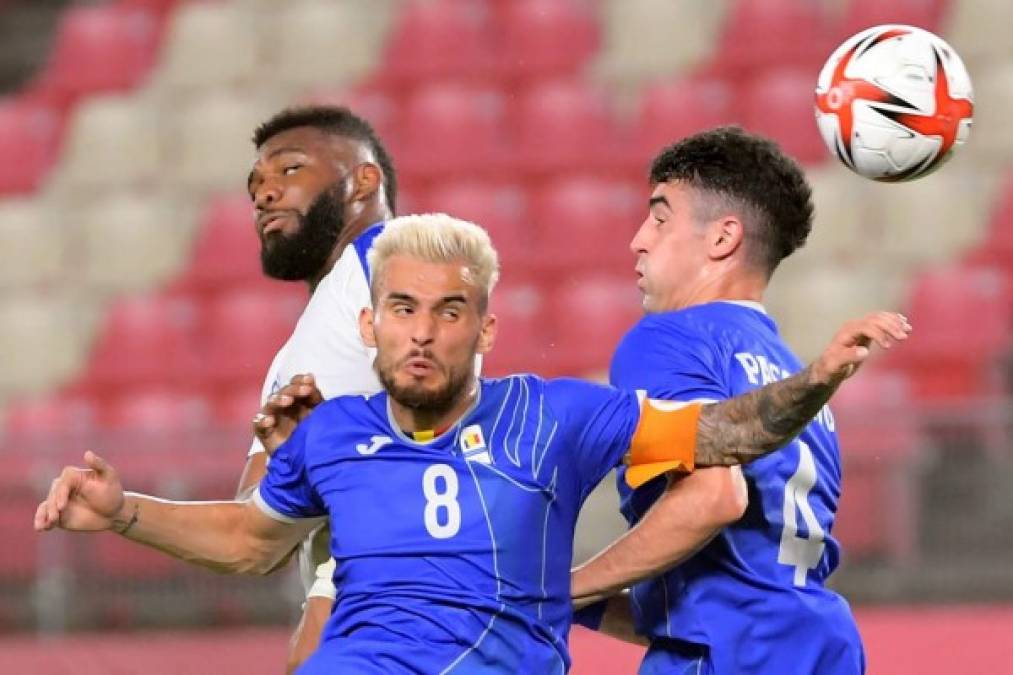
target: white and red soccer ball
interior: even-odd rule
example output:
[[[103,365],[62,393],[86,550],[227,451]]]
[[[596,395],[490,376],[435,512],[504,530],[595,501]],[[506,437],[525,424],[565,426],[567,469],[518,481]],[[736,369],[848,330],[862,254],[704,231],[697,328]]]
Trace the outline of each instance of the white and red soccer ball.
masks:
[[[830,57],[821,71],[817,82],[815,110],[820,132],[829,150],[856,173],[871,179],[889,182],[911,180],[925,175],[939,167],[967,140],[972,122],[973,98],[971,80],[958,54],[938,36],[919,28],[901,25],[883,25],[865,30],[846,40]]]

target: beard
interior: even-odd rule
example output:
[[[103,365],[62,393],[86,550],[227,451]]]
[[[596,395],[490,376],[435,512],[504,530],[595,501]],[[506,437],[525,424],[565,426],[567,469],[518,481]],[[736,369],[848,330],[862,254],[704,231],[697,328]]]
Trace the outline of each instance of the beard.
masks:
[[[384,389],[393,400],[411,410],[437,417],[447,413],[456,405],[465,394],[474,377],[472,369],[467,366],[444,368],[427,349],[411,354],[408,358],[422,356],[432,361],[438,367],[443,369],[447,376],[443,385],[436,389],[427,389],[419,385],[402,386],[397,383],[394,373],[397,364],[393,365],[389,364],[377,355],[373,367]]]
[[[340,199],[338,186],[323,191],[310,206],[305,215],[296,214],[299,225],[295,233],[290,235],[276,232],[261,240],[261,264],[263,273],[270,278],[287,281],[309,280],[318,276],[333,251],[344,228],[343,205]]]

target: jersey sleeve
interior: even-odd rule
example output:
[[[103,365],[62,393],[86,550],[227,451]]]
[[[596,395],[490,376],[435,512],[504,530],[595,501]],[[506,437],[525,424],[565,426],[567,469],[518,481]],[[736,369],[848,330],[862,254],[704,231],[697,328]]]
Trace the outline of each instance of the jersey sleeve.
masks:
[[[635,393],[574,379],[564,378],[547,381],[545,387],[546,400],[561,426],[562,437],[574,459],[575,467],[585,491],[590,491],[613,468],[620,464],[629,447],[639,420],[639,403]]]
[[[727,360],[721,357],[720,336],[706,334],[678,320],[669,320],[659,317],[647,317],[626,335],[616,351],[610,369],[610,381],[614,386],[639,390],[648,397],[648,409],[653,413],[667,408],[670,401],[673,406],[692,403],[710,403],[730,398],[733,394],[728,383]],[[621,470],[619,480],[628,487],[636,488],[666,472],[691,470],[693,466],[685,467],[659,457],[648,447],[649,452],[640,456],[639,461]],[[689,427],[681,424],[681,432],[688,433]],[[695,419],[693,425],[693,444],[695,448]]]
[[[307,471],[306,462],[307,445],[312,437],[313,416],[298,425],[289,440],[279,447],[272,456],[267,468],[267,472],[254,495],[254,501],[262,511],[271,517],[284,522],[301,519],[321,517],[327,514],[325,506],[311,484]]]
[[[546,395],[550,405],[566,426],[564,438],[571,438],[579,472],[586,490],[592,489],[611,469],[624,462],[628,463],[627,480],[635,487],[667,471],[691,472],[694,467],[697,427],[700,411],[700,405],[674,403],[647,398],[642,391],[632,392],[575,380],[562,379],[548,382]]]

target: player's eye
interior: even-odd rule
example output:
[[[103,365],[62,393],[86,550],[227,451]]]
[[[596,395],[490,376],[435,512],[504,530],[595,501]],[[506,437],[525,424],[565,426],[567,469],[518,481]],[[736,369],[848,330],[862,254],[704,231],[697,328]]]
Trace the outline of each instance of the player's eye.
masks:
[[[452,320],[457,320],[460,316],[460,310],[456,308],[446,308],[441,312],[445,319]]]
[[[284,167],[282,173],[287,176],[293,174],[304,166],[301,164],[291,164]]]
[[[411,315],[413,312],[412,308],[408,305],[402,304],[392,306],[392,313],[398,316],[404,316]]]

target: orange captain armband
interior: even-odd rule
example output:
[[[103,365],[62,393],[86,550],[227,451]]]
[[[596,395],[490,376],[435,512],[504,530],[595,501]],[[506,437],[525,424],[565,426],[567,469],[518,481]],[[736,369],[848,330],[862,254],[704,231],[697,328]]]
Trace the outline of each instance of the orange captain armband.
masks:
[[[625,479],[630,487],[636,488],[659,475],[671,471],[688,473],[693,471],[695,462],[697,428],[702,406],[697,403],[681,403],[647,398],[645,392],[637,391],[641,406],[640,419],[625,459],[627,466]]]

